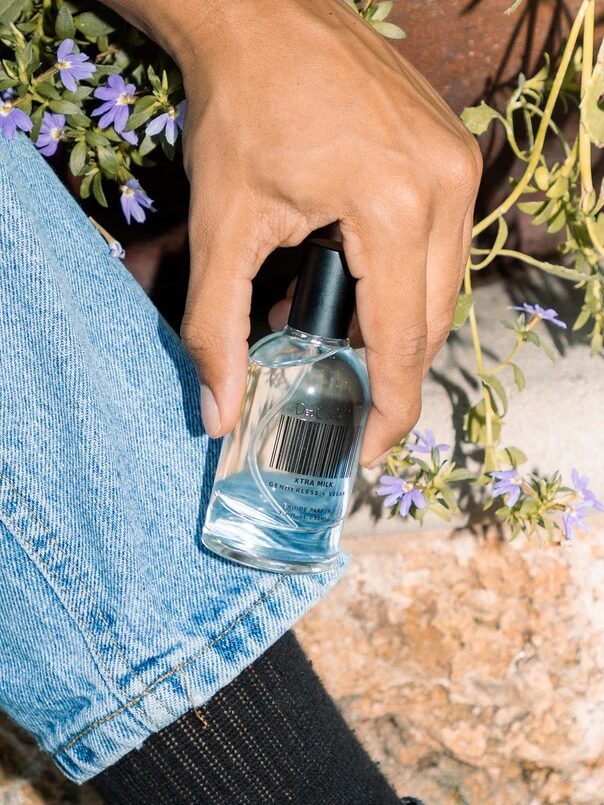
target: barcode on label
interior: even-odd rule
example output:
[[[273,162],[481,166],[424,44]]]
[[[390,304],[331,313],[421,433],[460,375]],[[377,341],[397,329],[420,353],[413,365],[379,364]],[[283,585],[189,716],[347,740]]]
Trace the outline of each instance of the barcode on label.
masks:
[[[360,427],[337,423],[322,423],[282,414],[279,418],[275,440],[269,464],[271,468],[291,473],[328,478],[344,478],[351,474],[354,450]]]

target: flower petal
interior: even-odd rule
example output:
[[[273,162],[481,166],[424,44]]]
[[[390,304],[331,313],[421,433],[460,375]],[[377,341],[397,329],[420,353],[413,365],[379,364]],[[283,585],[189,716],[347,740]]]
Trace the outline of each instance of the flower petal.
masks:
[[[507,502],[508,506],[513,507],[518,501],[521,493],[521,489],[519,485],[512,485],[508,492],[508,497]]]
[[[74,92],[77,90],[77,84],[75,79],[67,68],[59,71],[60,79],[67,90]]]
[[[408,492],[403,495],[399,511],[400,511],[400,515],[404,517],[408,515],[411,506],[412,500],[411,493]]]
[[[66,57],[73,52],[74,44],[73,39],[67,39],[62,42],[57,50],[57,61],[62,61],[66,60]]]
[[[150,121],[145,130],[146,135],[154,136],[160,133],[165,127],[167,123],[168,119],[168,113],[164,113],[159,115]]]

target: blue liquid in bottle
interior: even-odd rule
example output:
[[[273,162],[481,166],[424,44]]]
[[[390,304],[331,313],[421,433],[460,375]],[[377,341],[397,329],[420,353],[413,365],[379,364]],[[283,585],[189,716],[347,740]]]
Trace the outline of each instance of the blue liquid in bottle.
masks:
[[[251,351],[247,390],[239,424],[224,440],[203,534],[203,544],[218,554],[245,564],[272,571],[322,572],[337,561],[338,545],[357,469],[360,446],[371,401],[366,367],[345,338],[328,338],[307,333],[288,325],[282,333],[274,334],[257,343]]]

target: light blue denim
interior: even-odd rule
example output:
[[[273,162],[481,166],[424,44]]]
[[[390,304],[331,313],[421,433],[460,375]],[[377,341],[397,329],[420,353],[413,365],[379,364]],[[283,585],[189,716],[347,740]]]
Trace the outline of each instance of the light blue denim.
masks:
[[[199,388],[194,366],[179,339],[119,260],[109,257],[107,245],[26,136],[9,143],[0,136],[0,707],[35,737],[70,779],[81,782],[94,776],[195,705],[199,707],[279,638],[339,577],[345,560],[332,572],[312,576],[280,575],[248,569],[215,557],[202,546],[200,537],[220,445],[204,434],[199,411]]]

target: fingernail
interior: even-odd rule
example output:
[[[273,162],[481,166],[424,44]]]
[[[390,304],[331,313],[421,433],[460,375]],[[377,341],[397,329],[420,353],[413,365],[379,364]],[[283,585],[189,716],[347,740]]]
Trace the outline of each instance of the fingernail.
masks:
[[[220,431],[221,427],[221,421],[219,412],[215,398],[210,388],[201,383],[200,401],[201,399],[201,411],[204,427],[207,434],[211,437],[216,437]]]
[[[389,455],[392,450],[389,449],[369,463],[363,464],[368,469],[373,469],[379,466],[385,462]]]

